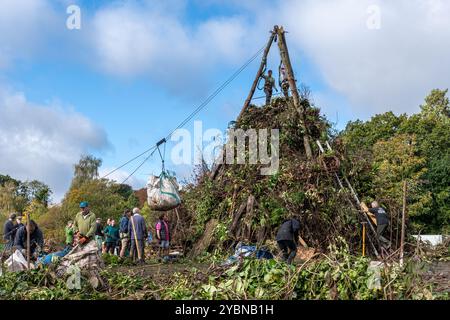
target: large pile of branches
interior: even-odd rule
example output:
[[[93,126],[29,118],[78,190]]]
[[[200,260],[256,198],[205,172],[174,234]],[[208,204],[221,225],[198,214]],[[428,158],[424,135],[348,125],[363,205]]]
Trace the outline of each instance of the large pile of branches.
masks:
[[[179,240],[192,247],[195,253],[219,247],[226,248],[241,240],[248,243],[267,244],[267,240],[273,240],[278,226],[287,218],[296,217],[302,225],[300,234],[307,244],[318,249],[326,249],[340,234],[353,248],[360,245],[359,236],[358,212],[349,200],[348,192],[340,190],[334,174],[339,171],[342,158],[338,151],[328,151],[322,154],[315,142],[319,139],[323,142],[333,137],[330,123],[320,114],[320,110],[312,105],[308,99],[302,99],[302,104],[306,111],[306,126],[309,132],[310,144],[313,151],[313,160],[307,160],[303,142],[303,132],[298,112],[294,108],[291,100],[277,98],[269,105],[262,107],[250,106],[236,124],[234,128],[249,129],[279,129],[279,171],[272,175],[261,175],[260,169],[268,166],[259,164],[225,164],[221,166],[215,166],[210,170],[204,166],[199,169],[194,180],[185,190],[183,194],[184,203],[179,211],[183,226],[183,232],[177,235]],[[270,136],[267,144],[270,153]]]

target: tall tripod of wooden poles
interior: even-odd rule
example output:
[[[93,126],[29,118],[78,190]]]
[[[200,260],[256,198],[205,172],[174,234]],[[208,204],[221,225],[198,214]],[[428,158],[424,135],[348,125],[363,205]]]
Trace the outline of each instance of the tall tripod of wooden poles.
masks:
[[[283,27],[274,26],[274,28],[271,32],[271,35],[264,51],[261,63],[251,88],[249,94],[239,115],[238,120],[240,119],[242,115],[248,107],[256,89],[258,81],[263,71],[266,64],[268,54],[271,46],[274,41],[278,41],[278,44],[281,60],[285,67],[287,72],[287,78],[293,99],[294,107],[299,114],[300,118],[301,126],[303,133],[303,140],[305,152],[308,160],[312,160],[312,153],[310,143],[310,137],[306,123],[306,116],[305,114],[306,110],[302,107],[300,98],[298,91],[294,74],[287,46]]]

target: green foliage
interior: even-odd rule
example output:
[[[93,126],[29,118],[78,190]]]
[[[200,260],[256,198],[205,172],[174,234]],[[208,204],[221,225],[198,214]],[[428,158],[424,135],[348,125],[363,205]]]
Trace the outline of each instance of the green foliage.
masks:
[[[289,281],[295,273],[295,268],[291,266],[271,260],[245,259],[242,265],[236,265],[230,268],[222,275],[216,276],[210,276],[207,284],[202,285],[200,295],[206,299],[288,299],[292,293],[292,285]]]
[[[279,202],[275,199],[271,198],[265,198],[261,200],[261,203],[262,207],[270,213],[269,218],[269,222],[271,226],[277,226],[282,222],[285,217],[287,211],[285,207]]]
[[[133,263],[132,259],[128,257],[124,259],[123,259],[118,256],[107,253],[103,253],[105,254],[102,254],[102,258],[105,264],[105,265],[113,267],[117,266],[126,265],[132,265]]]
[[[119,220],[125,208],[131,208],[137,205],[138,200],[130,186],[125,184],[118,184],[113,181],[98,178],[98,168],[101,164],[101,160],[90,156],[83,156],[75,167],[74,177],[69,190],[62,201],[61,205],[53,207],[46,212],[40,214],[38,218],[38,224],[43,228],[46,239],[50,237],[62,241],[64,236],[63,229],[68,220],[72,220],[79,211],[79,203],[83,201],[87,201],[93,213],[104,221],[109,218]]]
[[[47,207],[52,192],[48,185],[36,180],[22,182],[22,181],[11,178],[10,176],[0,175],[0,212],[4,211],[4,214],[7,215],[13,211],[23,213],[27,206],[28,206],[33,202],[39,204],[44,207]]]
[[[72,181],[72,186],[76,187],[83,183],[94,179],[98,177],[98,171],[102,163],[102,160],[91,155],[83,155],[79,161],[74,167],[74,177]]]
[[[348,160],[343,164],[347,171],[353,176],[354,186],[361,195],[373,198],[381,198],[394,211],[398,210],[401,189],[400,182],[404,178],[408,180],[409,191],[408,202],[412,225],[423,232],[442,232],[450,228],[450,195],[449,191],[450,179],[450,108],[447,90],[434,89],[425,99],[425,103],[421,107],[421,112],[410,116],[404,115],[397,116],[390,112],[375,116],[367,122],[358,121],[350,122],[340,136],[346,148]]]
[[[174,274],[170,282],[162,293],[162,298],[173,299],[232,299],[236,300],[259,299],[284,299],[315,300],[319,299],[346,300],[409,299],[425,299],[446,298],[438,294],[434,294],[430,286],[425,285],[421,277],[422,264],[408,259],[402,268],[398,264],[386,265],[380,269],[380,282],[381,288],[372,288],[368,285],[373,281],[373,274],[368,271],[370,258],[351,255],[348,246],[341,237],[337,245],[329,246],[329,252],[303,262],[296,266],[286,264],[275,260],[261,260],[249,258],[224,270],[202,274],[195,270],[188,274]]]
[[[6,272],[0,279],[0,299],[19,300],[66,300],[71,299],[75,300],[82,299],[105,299],[106,296],[92,288],[86,277],[82,276],[81,281],[81,289],[69,289],[66,284],[66,277],[57,277],[50,268],[46,267],[27,271],[12,273],[14,272]]]

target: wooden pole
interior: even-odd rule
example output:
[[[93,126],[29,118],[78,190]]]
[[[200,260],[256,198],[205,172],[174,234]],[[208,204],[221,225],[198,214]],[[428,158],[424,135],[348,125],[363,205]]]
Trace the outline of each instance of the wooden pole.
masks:
[[[308,160],[312,159],[312,152],[311,150],[309,134],[307,130],[306,123],[305,111],[300,103],[300,99],[297,88],[293,71],[285,38],[285,32],[283,27],[279,27],[275,26],[273,31],[276,31],[278,35],[278,44],[281,58],[283,63],[286,68],[287,74],[287,78],[292,94],[294,105],[300,116],[301,126],[304,133],[303,138],[305,151],[307,156]]]
[[[406,213],[406,199],[407,185],[406,178],[403,182],[403,203],[402,214],[401,233],[400,253],[400,265],[403,266],[404,250],[405,229]]]
[[[259,68],[257,72],[256,76],[246,100],[237,119],[238,122],[244,112],[248,107],[250,103],[256,89],[258,81],[263,71],[267,61],[267,56],[269,52],[271,46],[274,40],[276,33],[273,31],[271,31],[271,35],[263,53],[263,57]]]
[[[27,213],[27,223],[26,227],[27,235],[27,269],[30,270],[30,215],[31,214]]]

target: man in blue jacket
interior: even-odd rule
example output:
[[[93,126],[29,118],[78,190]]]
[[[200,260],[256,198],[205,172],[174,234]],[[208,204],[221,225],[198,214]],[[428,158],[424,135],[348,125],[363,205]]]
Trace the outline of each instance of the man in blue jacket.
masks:
[[[278,245],[280,249],[283,253],[283,260],[288,263],[291,264],[296,255],[297,251],[298,238],[299,238],[300,223],[297,219],[293,218],[294,219],[289,219],[284,221],[280,227],[277,234],[276,238]]]
[[[131,253],[133,260],[139,263],[144,263],[144,243],[147,236],[147,229],[146,225],[145,220],[140,214],[140,208],[134,208],[131,215],[129,224],[128,229],[128,234],[130,235],[131,247]]]

